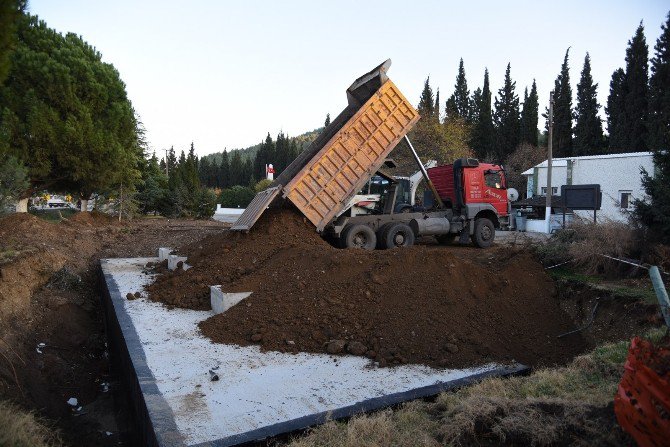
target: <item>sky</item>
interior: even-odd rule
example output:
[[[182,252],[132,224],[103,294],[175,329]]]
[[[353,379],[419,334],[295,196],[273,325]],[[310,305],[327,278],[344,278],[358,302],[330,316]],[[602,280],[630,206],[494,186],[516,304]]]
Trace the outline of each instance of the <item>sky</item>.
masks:
[[[488,66],[493,96],[502,85],[507,62],[520,97],[536,78],[542,111],[548,104],[550,91],[559,72],[566,50],[570,48],[570,73],[574,99],[586,52],[590,52],[594,81],[598,83],[599,103],[605,105],[612,71],[625,65],[625,48],[642,20],[651,55],[670,8],[667,0],[560,1],[373,1],[225,1],[117,0],[113,2],[82,0],[29,0],[29,10],[59,32],[75,32],[102,53],[103,59],[116,67],[126,85],[130,100],[146,129],[149,146],[159,154],[167,148],[188,149],[192,141],[198,155],[246,147],[260,142],[269,132],[274,138],[281,130],[291,137],[322,126],[328,112],[334,118],[346,105],[346,89],[357,78],[390,57],[394,63],[387,74],[415,106],[427,75],[434,90],[439,88],[442,107],[454,88],[459,61],[462,56],[470,91],[482,86],[484,70]]]

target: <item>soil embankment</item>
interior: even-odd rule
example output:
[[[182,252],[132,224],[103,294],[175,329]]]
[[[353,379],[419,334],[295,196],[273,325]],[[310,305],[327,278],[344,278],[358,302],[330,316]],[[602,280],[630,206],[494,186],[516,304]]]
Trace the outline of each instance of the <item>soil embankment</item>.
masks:
[[[553,282],[534,259],[525,253],[503,248],[480,250],[468,247],[415,246],[410,248],[371,252],[333,248],[316,234],[313,226],[292,209],[267,210],[249,234],[225,232],[211,236],[183,250],[193,269],[162,275],[148,288],[152,299],[174,306],[198,309],[209,309],[209,285],[220,284],[225,292],[252,291],[252,295],[223,314],[214,316],[200,324],[201,331],[214,341],[247,345],[257,344],[264,350],[363,355],[375,360],[382,366],[411,363],[451,367],[461,367],[492,361],[507,362],[516,361],[531,365],[563,363],[585,349],[588,343],[579,335],[563,338],[556,336],[575,328],[575,323],[559,307]]]

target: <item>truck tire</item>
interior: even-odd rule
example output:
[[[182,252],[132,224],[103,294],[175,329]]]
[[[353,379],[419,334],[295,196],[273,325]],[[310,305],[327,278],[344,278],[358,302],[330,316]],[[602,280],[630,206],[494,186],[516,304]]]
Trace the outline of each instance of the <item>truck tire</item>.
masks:
[[[377,238],[374,231],[366,225],[358,224],[352,225],[346,229],[342,237],[343,239],[343,244],[344,248],[359,248],[367,250],[374,250],[377,242]]]
[[[383,242],[386,248],[405,247],[413,245],[415,241],[415,236],[413,230],[407,225],[403,223],[396,223],[387,227],[383,235]]]
[[[491,220],[486,218],[479,218],[475,220],[475,226],[474,233],[471,237],[472,241],[474,245],[480,248],[487,248],[491,246],[495,238],[495,228]]]
[[[385,249],[387,248],[385,244],[384,237],[384,235],[387,229],[392,225],[394,225],[394,223],[387,223],[378,228],[376,232],[377,241],[376,246],[377,249]]]

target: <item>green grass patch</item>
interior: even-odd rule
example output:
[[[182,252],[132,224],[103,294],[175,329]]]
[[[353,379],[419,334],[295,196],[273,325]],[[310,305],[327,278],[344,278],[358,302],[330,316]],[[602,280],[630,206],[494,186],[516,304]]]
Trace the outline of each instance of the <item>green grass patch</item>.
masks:
[[[577,272],[568,268],[562,267],[548,270],[549,275],[555,280],[563,280],[575,282],[583,284],[595,284],[601,282],[603,278],[601,278],[596,275],[589,275]]]

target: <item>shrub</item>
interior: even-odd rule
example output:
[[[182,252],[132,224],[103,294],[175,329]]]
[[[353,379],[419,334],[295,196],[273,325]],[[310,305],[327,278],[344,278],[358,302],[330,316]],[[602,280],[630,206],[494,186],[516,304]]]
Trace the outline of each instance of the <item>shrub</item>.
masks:
[[[223,208],[245,208],[251,201],[254,198],[255,194],[254,190],[248,187],[237,185],[230,188],[224,189],[219,196],[219,202]]]

